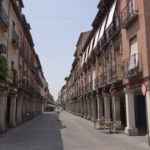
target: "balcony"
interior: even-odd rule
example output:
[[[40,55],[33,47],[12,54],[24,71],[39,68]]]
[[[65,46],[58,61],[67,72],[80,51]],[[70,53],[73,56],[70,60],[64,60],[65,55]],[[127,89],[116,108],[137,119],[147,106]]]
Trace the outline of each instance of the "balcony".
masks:
[[[12,32],[12,45],[16,48],[20,47],[19,46],[19,37],[16,31],[14,29]]]
[[[131,79],[141,76],[142,72],[142,70],[139,64],[139,59],[138,61],[139,57],[138,59],[138,54],[133,54],[135,55],[130,56],[130,58],[127,64],[126,65],[125,70],[125,74],[126,78]]]
[[[105,85],[106,77],[104,74],[105,73],[102,74],[98,77],[95,79],[95,85],[96,89],[103,87]]]
[[[17,71],[14,69],[9,69],[8,72],[8,81],[10,85],[17,87],[19,82],[18,81]]]
[[[5,33],[8,29],[9,23],[9,19],[7,14],[6,13],[6,12],[3,7],[1,3],[0,6],[0,27]]]
[[[0,54],[6,54],[7,50],[6,46],[4,45],[6,44],[0,44]]]
[[[111,68],[116,71],[112,72],[112,82],[114,82],[121,81],[123,78],[123,65],[120,64],[116,66],[115,69]]]
[[[6,57],[1,55],[0,56],[0,80],[6,81],[8,76],[8,62]]]
[[[106,33],[104,33],[100,41],[100,48],[102,51],[104,47],[105,49],[106,45],[107,47],[108,41]]]
[[[108,64],[107,67],[106,80],[108,84],[111,83],[112,79],[112,65]]]
[[[128,28],[128,27],[138,16],[138,10],[135,4],[136,1],[134,0],[129,0],[127,5],[122,11],[121,15],[123,28]]]
[[[118,35],[119,32],[120,34],[120,28],[121,30],[120,24],[119,17],[116,17],[116,19],[115,17],[113,21],[107,30],[106,31],[106,36],[108,41],[112,40],[116,35]]]

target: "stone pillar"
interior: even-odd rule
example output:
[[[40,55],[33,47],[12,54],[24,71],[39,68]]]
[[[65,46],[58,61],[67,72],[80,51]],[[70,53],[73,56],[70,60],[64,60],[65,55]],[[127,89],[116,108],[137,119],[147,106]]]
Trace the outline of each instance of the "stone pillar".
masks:
[[[96,123],[97,117],[97,109],[96,96],[94,93],[91,100],[92,106],[92,120],[95,124]]]
[[[83,119],[85,116],[85,101],[84,96],[82,100],[83,102]]]
[[[91,118],[90,113],[90,100],[88,95],[87,98],[87,111],[88,109],[87,113],[88,111],[87,118],[89,120],[90,120],[90,116]]]
[[[97,118],[96,129],[101,129],[102,127],[101,128],[101,123],[103,116],[103,110],[104,108],[103,107],[102,98],[98,93],[96,97],[97,97]]]
[[[147,118],[148,132],[148,142],[150,146],[150,83],[148,83],[147,91],[146,95],[146,99],[147,113]]]
[[[23,123],[22,122],[23,108],[23,97],[21,94],[19,98],[17,101],[17,124]]]
[[[83,117],[83,105],[82,96],[80,99],[80,116]]]
[[[10,107],[10,119],[9,124],[11,127],[15,127],[16,125],[16,103],[17,95],[15,94],[11,94],[10,97],[10,102],[11,100],[10,104],[11,102]]]
[[[113,121],[120,121],[120,101],[119,97],[118,97],[114,95],[112,97],[112,103],[113,117]]]
[[[7,93],[8,94],[6,91],[2,91],[0,88],[0,132],[4,132],[5,131],[7,127],[5,126],[7,126],[6,123],[6,118],[7,104],[7,95],[8,97]]]
[[[86,97],[84,97],[84,118],[87,119],[87,104]]]
[[[113,123],[116,123],[117,121],[121,121],[120,110],[120,100],[118,95],[112,95],[112,104],[113,118]],[[115,131],[116,130],[116,126],[114,126]]]
[[[137,135],[137,131],[135,121],[135,112],[134,99],[134,95],[133,91],[132,91],[128,89],[125,90],[126,106],[126,114],[127,126],[125,130],[125,133],[131,136]]]
[[[112,121],[111,120],[111,116],[110,112],[111,114],[110,106],[111,108],[110,103],[110,96],[111,95],[107,94],[102,95],[104,96],[104,111],[105,109],[104,113],[104,117],[106,122]]]
[[[88,95],[87,98],[87,108],[88,110],[87,119],[90,120],[92,119],[92,105],[91,101],[92,101],[91,95]]]
[[[80,97],[80,115],[82,118],[82,108],[83,110],[82,101],[82,97]]]
[[[92,96],[90,94],[89,101],[89,120],[92,120]]]

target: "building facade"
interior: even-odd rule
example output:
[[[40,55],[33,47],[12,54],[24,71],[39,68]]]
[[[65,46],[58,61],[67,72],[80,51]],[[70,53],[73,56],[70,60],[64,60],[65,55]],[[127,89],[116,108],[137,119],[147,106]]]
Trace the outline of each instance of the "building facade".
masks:
[[[23,4],[22,0],[0,0],[0,132],[6,131],[9,127],[13,127],[34,116],[42,111],[42,105],[47,97],[42,94],[44,89],[49,87],[45,83],[46,81],[44,77],[42,69],[39,58],[35,51],[33,42],[30,30],[30,26],[27,22],[25,17],[22,12]]]
[[[147,134],[150,138],[150,58],[150,44],[150,29],[149,24],[150,20],[149,16],[150,2],[149,0],[101,0],[98,6],[98,12],[92,24],[92,30],[88,34],[88,38],[84,32],[80,36],[77,46],[71,72],[66,82],[64,91],[62,96],[65,103],[66,110],[93,121],[95,127],[100,129],[107,128],[113,128],[113,130],[124,130],[127,135],[134,135]]]

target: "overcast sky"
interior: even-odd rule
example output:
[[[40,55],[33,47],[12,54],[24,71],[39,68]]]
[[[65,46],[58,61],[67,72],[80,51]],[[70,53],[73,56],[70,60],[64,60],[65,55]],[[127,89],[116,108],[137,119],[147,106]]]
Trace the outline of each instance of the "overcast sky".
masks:
[[[64,78],[69,75],[69,74],[73,60],[73,54],[75,50],[75,46],[81,31],[82,32],[91,29],[91,24],[97,12],[97,7],[99,0],[24,0],[25,7],[23,12],[26,14],[28,22],[31,24],[33,37],[35,45],[36,50],[40,57],[43,68],[44,73],[48,81],[51,93],[53,94],[56,99],[58,92],[64,83]]]

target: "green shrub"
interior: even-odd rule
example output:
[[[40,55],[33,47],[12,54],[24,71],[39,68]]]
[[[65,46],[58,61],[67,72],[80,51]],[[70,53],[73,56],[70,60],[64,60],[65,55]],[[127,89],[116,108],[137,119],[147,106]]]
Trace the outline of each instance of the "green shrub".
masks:
[[[8,65],[7,60],[4,56],[0,56],[0,79],[3,80],[7,80],[8,74]]]

